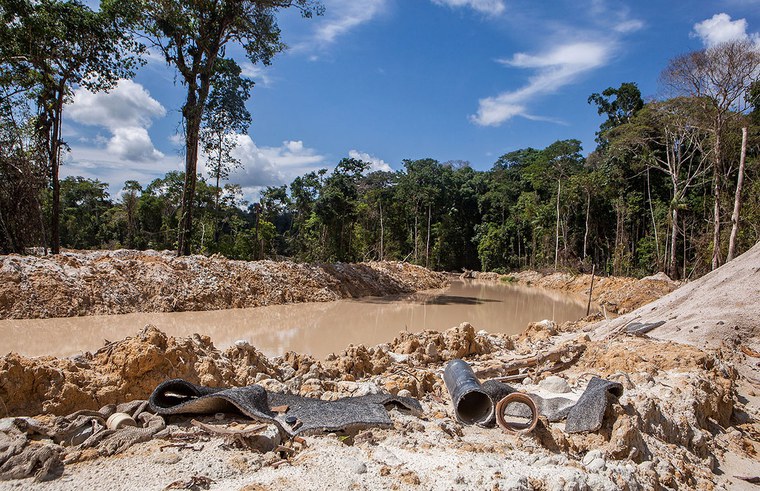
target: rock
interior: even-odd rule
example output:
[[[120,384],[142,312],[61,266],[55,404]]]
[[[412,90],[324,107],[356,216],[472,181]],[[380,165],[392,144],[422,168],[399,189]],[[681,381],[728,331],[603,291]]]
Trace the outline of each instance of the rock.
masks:
[[[354,462],[351,466],[351,471],[356,474],[364,474],[367,472],[367,468],[366,463],[362,462]]]
[[[587,470],[592,473],[596,473],[600,472],[604,470],[606,465],[606,461],[602,458],[596,458],[587,465],[586,466]]]
[[[391,352],[387,352],[388,355],[394,363],[405,363],[409,360],[409,355],[407,354],[401,354],[390,351]]]
[[[182,460],[181,456],[176,453],[172,452],[161,452],[156,455],[154,459],[153,459],[155,463],[159,464],[163,464],[170,465],[178,463]]]
[[[591,462],[599,458],[604,458],[604,451],[596,449],[597,450],[590,450],[582,459],[582,464],[587,467]]]
[[[397,394],[397,396],[402,397],[412,397],[412,393],[409,390],[405,389],[401,389]]]
[[[428,343],[425,349],[425,354],[430,358],[435,361],[438,357],[438,351],[436,346],[435,343],[431,342],[429,343]]]
[[[552,375],[547,377],[539,382],[539,387],[553,393],[567,393],[572,391],[567,381],[563,377]]]
[[[282,393],[287,393],[288,389],[286,385],[279,381],[274,379],[268,378],[270,379],[265,379],[258,382],[258,384],[268,391]]]

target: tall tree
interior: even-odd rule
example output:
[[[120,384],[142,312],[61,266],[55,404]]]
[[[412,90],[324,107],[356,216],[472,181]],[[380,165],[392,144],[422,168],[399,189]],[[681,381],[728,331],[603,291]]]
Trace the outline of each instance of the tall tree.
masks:
[[[97,13],[77,0],[16,0],[4,2],[0,9],[0,63],[3,72],[11,74],[18,86],[23,87],[36,104],[37,110],[35,133],[44,151],[52,187],[51,238],[51,250],[56,255],[60,248],[60,197],[59,170],[62,150],[66,147],[61,137],[64,107],[74,87],[82,86],[92,91],[107,90],[113,87],[119,78],[130,77],[140,60],[133,54],[142,49],[129,35],[126,29],[128,3],[105,0]]]
[[[722,43],[697,51],[681,55],[671,60],[661,76],[664,83],[680,94],[696,97],[702,104],[704,112],[711,120],[711,129],[714,141],[713,158],[713,250],[711,263],[713,270],[722,263],[721,246],[721,206],[725,175],[723,140],[726,126],[733,113],[740,113],[747,109],[745,95],[751,86],[760,76],[760,48],[751,40],[736,40]]]
[[[601,94],[597,93],[593,93],[588,99],[589,104],[595,104],[599,115],[606,115],[608,119],[600,125],[600,129],[597,133],[597,140],[602,146],[606,143],[605,133],[615,127],[629,122],[632,117],[645,106],[641,96],[640,91],[636,83],[630,82],[620,84],[619,88],[608,87]]]
[[[247,132],[251,122],[251,115],[245,105],[250,96],[250,91],[254,84],[251,80],[241,76],[242,70],[234,60],[221,57],[217,62],[217,69],[202,120],[201,139],[203,152],[208,158],[208,169],[215,182],[215,220],[214,241],[218,245],[219,237],[219,203],[221,192],[220,181],[228,179],[230,171],[241,166],[241,162],[231,154],[236,145],[239,134]]]
[[[280,38],[281,33],[276,20],[276,14],[281,9],[294,7],[305,17],[310,17],[315,13],[321,13],[323,7],[315,0],[142,0],[144,12],[143,27],[154,45],[163,55],[168,63],[177,68],[186,91],[185,101],[182,107],[185,135],[185,174],[178,239],[178,254],[183,255],[189,254],[193,220],[193,207],[197,176],[197,165],[201,123],[218,67],[218,62],[230,44],[239,44],[244,50],[248,59],[253,63],[270,64],[273,56],[285,48]]]

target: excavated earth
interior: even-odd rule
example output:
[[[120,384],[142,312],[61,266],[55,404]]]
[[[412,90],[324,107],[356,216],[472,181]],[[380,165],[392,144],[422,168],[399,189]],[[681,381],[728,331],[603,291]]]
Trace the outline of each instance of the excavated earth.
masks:
[[[4,416],[33,415],[42,424],[55,420],[54,416],[144,398],[162,381],[175,377],[210,386],[238,386],[257,383],[268,389],[330,400],[338,397],[383,392],[418,397],[424,409],[421,417],[391,411],[393,428],[367,430],[348,436],[332,434],[308,437],[290,450],[260,453],[198,431],[186,418],[167,418],[168,430],[159,438],[135,444],[116,455],[98,449],[83,452],[68,448],[58,449],[67,457],[63,475],[41,484],[30,478],[0,483],[1,489],[232,489],[236,490],[337,489],[508,489],[529,490],[592,489],[758,489],[749,482],[760,477],[760,432],[759,387],[748,374],[759,367],[756,330],[760,322],[760,303],[745,301],[760,296],[760,244],[728,265],[649,304],[657,295],[642,293],[629,303],[609,290],[608,302],[633,311],[614,320],[599,314],[561,325],[548,321],[533,323],[521,335],[488,334],[465,322],[442,332],[402,333],[388,343],[372,347],[354,346],[321,360],[294,352],[269,360],[254,347],[242,342],[221,352],[208,337],[172,338],[150,326],[131,337],[105,346],[96,352],[68,359],[28,358],[12,354],[0,358],[0,409]],[[457,423],[441,375],[446,361],[456,358],[468,360],[481,380],[509,376],[515,389],[548,397],[578,398],[593,375],[623,383],[624,394],[608,408],[600,431],[569,435],[562,424],[541,419],[535,431],[525,435],[508,434],[498,428],[467,427]],[[700,326],[710,344],[696,343],[693,331],[679,340],[668,323],[721,298],[721,321]],[[644,318],[655,304],[667,323],[643,336],[628,336],[624,327]],[[622,280],[628,290],[659,291],[650,283],[660,282],[665,293],[677,286],[661,277],[638,284]],[[581,288],[570,276],[551,280],[564,289]],[[235,423],[211,415],[202,421],[234,427]],[[5,451],[0,441],[0,462]]]
[[[117,250],[116,251],[68,252],[55,256],[40,257],[11,255],[0,257],[0,318],[39,318],[141,312],[167,312],[213,310],[303,302],[321,302],[361,296],[382,296],[443,287],[446,283],[445,276],[420,267],[400,262],[371,262],[356,264],[302,264],[290,262],[257,261],[253,262],[229,260],[219,256],[197,256],[177,257],[169,252]]]

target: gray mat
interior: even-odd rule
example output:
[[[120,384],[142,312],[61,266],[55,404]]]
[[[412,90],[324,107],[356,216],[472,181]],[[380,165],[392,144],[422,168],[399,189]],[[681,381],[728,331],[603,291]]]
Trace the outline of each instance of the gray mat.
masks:
[[[636,322],[630,323],[626,328],[626,333],[631,335],[638,336],[642,336],[651,331],[665,324],[665,321],[657,321],[659,322],[646,323]]]
[[[571,408],[568,414],[565,431],[569,433],[578,433],[583,432],[596,431],[601,428],[605,412],[612,398],[617,398],[623,395],[623,387],[621,383],[604,380],[598,377],[593,377],[589,382],[586,389],[579,399],[576,405]]]
[[[151,409],[161,415],[198,414],[210,414],[218,412],[239,412],[257,421],[274,424],[286,435],[296,435],[335,432],[353,432],[369,427],[388,427],[392,424],[386,408],[394,407],[420,414],[423,408],[416,399],[385,394],[372,394],[363,396],[342,398],[334,401],[328,401],[266,391],[263,387],[257,385],[224,389],[199,386],[179,379],[162,382],[153,392],[149,400]],[[287,411],[281,414],[271,411],[273,407],[288,405]]]

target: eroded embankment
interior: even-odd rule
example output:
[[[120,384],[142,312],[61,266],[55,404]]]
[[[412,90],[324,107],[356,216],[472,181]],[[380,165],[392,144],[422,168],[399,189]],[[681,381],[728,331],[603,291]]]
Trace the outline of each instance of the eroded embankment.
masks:
[[[0,359],[0,394],[6,414],[66,413],[146,397],[157,384],[173,376],[212,386],[236,386],[258,383],[270,390],[326,399],[383,390],[395,394],[403,391],[422,400],[425,418],[395,416],[395,428],[367,432],[355,446],[335,445],[330,435],[310,439],[307,451],[284,467],[267,467],[267,457],[246,456],[262,470],[247,474],[231,463],[205,468],[205,475],[219,484],[255,482],[276,489],[292,489],[308,474],[317,489],[356,487],[371,489],[390,488],[397,480],[429,488],[499,487],[513,489],[598,488],[643,489],[710,488],[719,483],[726,453],[754,460],[759,426],[737,396],[736,373],[720,359],[719,353],[674,343],[620,335],[596,341],[577,331],[581,324],[568,323],[560,327],[546,321],[534,324],[522,335],[508,336],[477,332],[467,323],[443,332],[402,333],[388,344],[373,347],[353,346],[322,361],[293,353],[270,360],[245,343],[221,352],[205,337],[174,339],[149,326],[137,335],[76,359],[28,358],[12,355]],[[448,359],[465,358],[482,379],[522,372],[522,383],[513,382],[518,390],[567,397],[581,392],[592,375],[622,382],[625,394],[611,406],[599,431],[582,434],[567,434],[562,423],[541,422],[537,430],[526,436],[505,435],[501,430],[463,427],[456,423],[440,371]],[[166,465],[157,465],[159,446],[151,443],[127,456],[147,472],[167,473]],[[177,451],[183,462],[170,469],[193,468],[195,460],[209,459],[208,455]],[[366,462],[359,478],[352,470],[335,472],[347,458]],[[453,474],[436,469],[443,459],[459,470]],[[95,453],[101,478],[110,463]],[[88,473],[88,466],[70,471]]]
[[[678,288],[680,283],[671,280],[663,272],[656,275],[640,279],[629,277],[604,277],[596,276],[593,283],[592,300],[604,308],[606,312],[617,314],[624,314],[662,297]],[[579,294],[588,295],[591,286],[592,276],[588,274],[573,275],[568,273],[543,273],[535,271],[523,271],[503,275],[495,273],[485,273],[471,272],[471,276],[480,279],[488,279],[539,287]]]
[[[44,257],[8,255],[0,257],[0,318],[39,318],[141,312],[164,312],[214,310],[302,302],[320,302],[352,297],[389,295],[443,287],[446,281],[444,276],[421,267],[399,262],[371,262],[355,264],[305,264],[265,261],[248,262],[201,256],[177,257],[168,252],[119,250],[73,253]]]

